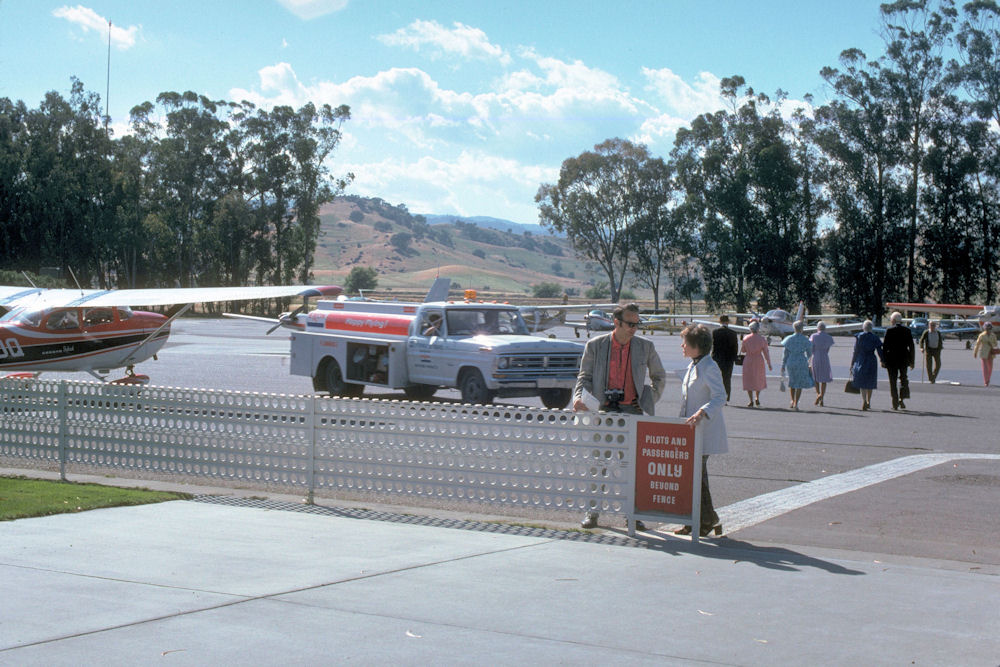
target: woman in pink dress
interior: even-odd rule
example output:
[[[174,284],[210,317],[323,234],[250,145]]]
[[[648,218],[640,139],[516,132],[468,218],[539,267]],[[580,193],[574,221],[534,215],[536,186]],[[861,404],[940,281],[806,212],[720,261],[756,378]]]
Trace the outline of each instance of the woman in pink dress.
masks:
[[[749,401],[747,407],[760,406],[759,396],[760,391],[766,388],[766,379],[765,362],[768,371],[772,368],[766,339],[757,333],[759,329],[759,321],[752,321],[749,325],[750,333],[744,337],[741,346],[741,353],[745,355],[742,370],[742,377],[743,389],[748,392]]]

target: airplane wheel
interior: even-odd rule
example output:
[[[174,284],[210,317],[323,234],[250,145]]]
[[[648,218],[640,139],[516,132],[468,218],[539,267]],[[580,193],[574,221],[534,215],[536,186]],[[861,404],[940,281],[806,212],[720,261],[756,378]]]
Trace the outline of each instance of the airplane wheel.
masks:
[[[540,397],[544,406],[550,409],[565,409],[569,404],[572,397],[572,389],[549,389],[540,392]]]
[[[488,388],[480,372],[476,369],[471,369],[464,372],[460,384],[460,389],[463,402],[467,404],[478,404],[487,405],[491,403],[493,399],[493,394]]]

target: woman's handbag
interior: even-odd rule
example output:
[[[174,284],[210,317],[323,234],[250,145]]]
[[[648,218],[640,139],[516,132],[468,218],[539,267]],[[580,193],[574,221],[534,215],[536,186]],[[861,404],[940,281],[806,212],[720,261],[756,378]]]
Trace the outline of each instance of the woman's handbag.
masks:
[[[853,381],[849,379],[846,383],[844,390],[846,393],[855,394],[860,394],[860,389],[856,387],[853,383]]]
[[[744,362],[745,356],[745,354],[738,354],[735,359],[735,365],[740,366],[742,366]]]

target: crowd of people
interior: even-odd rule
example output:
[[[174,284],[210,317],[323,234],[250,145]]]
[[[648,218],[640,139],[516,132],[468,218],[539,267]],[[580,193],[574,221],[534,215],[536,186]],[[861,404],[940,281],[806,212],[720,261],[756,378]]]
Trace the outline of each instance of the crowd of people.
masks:
[[[682,379],[679,416],[689,425],[703,427],[702,491],[699,535],[721,534],[722,527],[712,501],[708,480],[708,456],[728,452],[727,432],[722,408],[731,399],[731,377],[735,364],[742,364],[742,386],[748,397],[747,408],[760,407],[760,393],[767,388],[767,372],[773,370],[767,339],[759,333],[760,323],[752,320],[741,342],[729,326],[729,317],[723,314],[715,331],[702,324],[689,325],[680,332],[682,355],[690,360]],[[613,314],[614,330],[587,341],[573,397],[573,410],[588,411],[585,393],[597,399],[599,410],[652,415],[666,385],[666,373],[652,342],[635,336],[640,323],[639,308],[635,303],[617,308]],[[864,322],[854,342],[847,389],[861,396],[861,411],[870,411],[873,391],[877,388],[880,364],[887,371],[893,410],[906,410],[905,400],[910,398],[908,371],[915,367],[915,351],[918,346],[924,355],[930,383],[937,381],[943,338],[933,320],[915,345],[909,328],[904,325],[901,313],[893,312],[883,339],[876,334],[871,319]],[[833,380],[829,351],[836,343],[821,321],[807,338],[803,320],[793,323],[793,332],[781,341],[780,386],[789,390],[789,409],[798,410],[803,389],[815,388],[814,405],[824,406],[827,387]],[[981,360],[984,384],[989,385],[998,342],[991,323],[986,322],[974,345],[973,355]],[[596,528],[600,516],[595,509],[589,510],[580,524],[584,528]],[[676,534],[691,534],[693,526],[683,526]],[[646,530],[641,521],[636,521],[636,530]]]

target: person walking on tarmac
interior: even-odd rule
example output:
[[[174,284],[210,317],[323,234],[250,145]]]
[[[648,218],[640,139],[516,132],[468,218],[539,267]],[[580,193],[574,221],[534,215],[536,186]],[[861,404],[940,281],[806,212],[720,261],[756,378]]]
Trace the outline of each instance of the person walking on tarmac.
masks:
[[[666,373],[652,342],[634,336],[640,321],[638,305],[632,303],[615,309],[613,314],[614,328],[612,332],[590,339],[586,344],[574,392],[573,410],[586,412],[589,408],[584,400],[584,391],[596,397],[602,411],[653,415],[656,403],[660,398],[666,385]],[[599,513],[596,509],[590,509],[581,522],[581,527],[588,529],[597,527]],[[646,530],[640,521],[636,521],[636,530]],[[646,385],[647,371],[651,383]]]
[[[729,316],[724,314],[719,317],[720,326],[712,331],[712,345],[711,356],[720,369],[725,390],[727,404],[730,399],[731,391],[731,379],[735,362],[739,352],[739,342],[737,334],[729,328]]]
[[[907,367],[913,370],[915,363],[915,348],[910,330],[902,324],[902,315],[898,312],[893,312],[890,317],[891,327],[886,331],[883,341],[883,360],[882,364],[888,371],[893,410],[906,409],[904,401],[910,397]]]
[[[928,327],[921,335],[919,339],[919,346],[923,353],[925,365],[930,383],[934,384],[940,370],[941,364],[941,352],[943,348],[943,337],[940,331],[938,331],[938,323],[935,319],[928,322]]]

